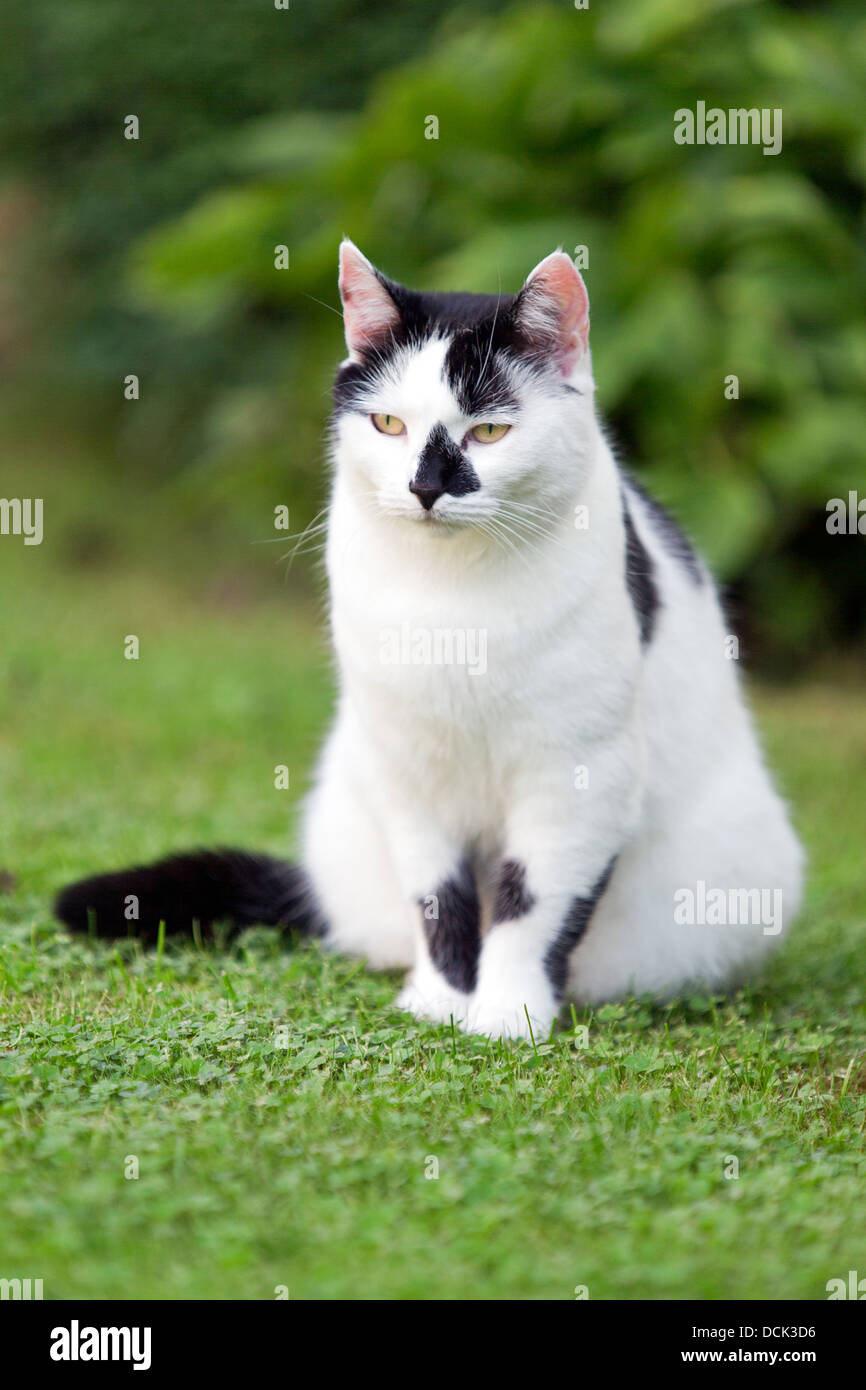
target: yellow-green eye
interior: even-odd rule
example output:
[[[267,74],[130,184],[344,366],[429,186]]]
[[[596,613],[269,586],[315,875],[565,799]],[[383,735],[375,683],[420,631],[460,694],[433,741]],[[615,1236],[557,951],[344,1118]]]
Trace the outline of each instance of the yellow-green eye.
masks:
[[[404,422],[399,418],[390,414],[377,413],[372,415],[372,420],[377,430],[385,434],[395,436],[404,433],[406,428]]]
[[[481,443],[492,443],[498,441],[508,432],[511,426],[503,424],[481,424],[473,428],[470,432],[472,438]]]

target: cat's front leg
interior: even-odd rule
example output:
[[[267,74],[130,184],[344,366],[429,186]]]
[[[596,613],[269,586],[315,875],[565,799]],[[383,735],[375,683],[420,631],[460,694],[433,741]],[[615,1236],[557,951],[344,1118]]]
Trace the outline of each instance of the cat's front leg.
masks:
[[[530,856],[523,860],[515,854],[503,860],[498,871],[492,920],[483,940],[476,990],[462,1024],[467,1031],[497,1037],[541,1040],[547,1036],[562,1004],[569,956],[586,929],[613,870],[616,855],[611,855],[602,868],[572,875],[568,890],[550,886],[550,876],[534,870]]]
[[[563,1002],[569,958],[583,935],[615,869],[616,858],[632,834],[643,804],[645,755],[639,709],[609,736],[581,739],[579,760],[561,748],[526,764],[511,785],[501,860],[494,874],[492,913],[483,938],[475,991],[463,1026],[469,1031],[495,1037],[540,1039],[548,1035]],[[570,773],[578,760],[590,773],[578,790]]]
[[[481,941],[480,905],[474,868],[467,856],[451,849],[431,844],[427,852],[404,853],[403,866],[407,895],[416,906],[415,956],[413,968],[396,1003],[416,1017],[439,1022],[465,1022],[476,983]]]

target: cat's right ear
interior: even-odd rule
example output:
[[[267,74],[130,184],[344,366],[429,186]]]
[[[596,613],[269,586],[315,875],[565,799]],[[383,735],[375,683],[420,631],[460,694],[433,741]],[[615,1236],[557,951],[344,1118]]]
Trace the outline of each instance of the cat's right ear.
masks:
[[[345,337],[350,358],[356,361],[363,359],[367,353],[382,345],[400,324],[399,310],[375,268],[349,239],[344,239],[340,245],[339,266],[339,288],[343,309]]]
[[[516,323],[527,345],[532,351],[546,355],[556,363],[564,377],[568,377],[587,350],[589,330],[589,303],[585,285],[571,258],[560,249],[542,260],[530,274],[517,297],[514,310]]]

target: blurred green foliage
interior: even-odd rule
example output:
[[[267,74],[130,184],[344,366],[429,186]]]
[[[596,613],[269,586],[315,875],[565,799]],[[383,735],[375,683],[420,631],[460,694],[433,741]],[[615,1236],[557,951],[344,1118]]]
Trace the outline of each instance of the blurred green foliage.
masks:
[[[56,256],[67,250],[75,273],[46,278],[38,289],[75,347],[49,369],[110,411],[120,457],[179,478],[176,497],[203,490],[245,522],[284,500],[305,520],[324,499],[323,434],[330,377],[341,350],[335,281],[336,242],[347,233],[391,276],[421,287],[512,290],[553,246],[587,246],[598,398],[621,453],[683,520],[728,586],[757,658],[805,660],[825,645],[858,638],[866,623],[863,540],[825,532],[826,499],[866,485],[866,12],[856,0],[815,4],[760,0],[608,0],[580,11],[567,4],[475,5],[448,13],[433,5],[378,5],[374,15],[335,1],[275,12],[160,1],[137,12],[88,1],[52,15],[49,33],[39,32],[41,1],[3,21],[36,50],[46,96],[37,119],[20,86],[5,119],[5,137],[21,135],[21,173],[58,176],[50,195]],[[672,139],[676,109],[708,106],[782,108],[784,148],[775,158],[756,146],[680,146]],[[142,378],[142,398],[133,409],[122,403],[120,376],[132,370]],[[122,140],[125,113],[141,117],[140,142]],[[275,269],[274,247],[289,247],[290,269]],[[727,375],[739,378],[739,400],[725,399]],[[424,138],[430,115],[438,118],[438,139]],[[53,68],[58,53],[84,62]]]

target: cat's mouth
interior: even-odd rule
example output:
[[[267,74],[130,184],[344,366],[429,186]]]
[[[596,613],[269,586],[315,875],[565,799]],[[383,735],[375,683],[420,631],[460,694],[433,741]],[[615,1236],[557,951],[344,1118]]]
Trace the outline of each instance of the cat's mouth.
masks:
[[[464,509],[449,507],[444,495],[427,507],[416,503],[408,505],[401,502],[397,507],[386,505],[385,509],[388,514],[398,517],[433,532],[462,529],[472,525],[473,517]]]
[[[424,534],[442,536],[470,531],[477,528],[479,520],[476,508],[459,505],[462,499],[443,494],[429,506],[425,506],[413,497],[404,498],[391,495],[379,496],[373,504],[379,515],[421,528]]]
[[[464,513],[451,513],[440,511],[435,506],[429,510],[410,511],[406,513],[409,520],[421,526],[432,534],[443,535],[453,534],[471,527],[473,523],[472,518]]]

